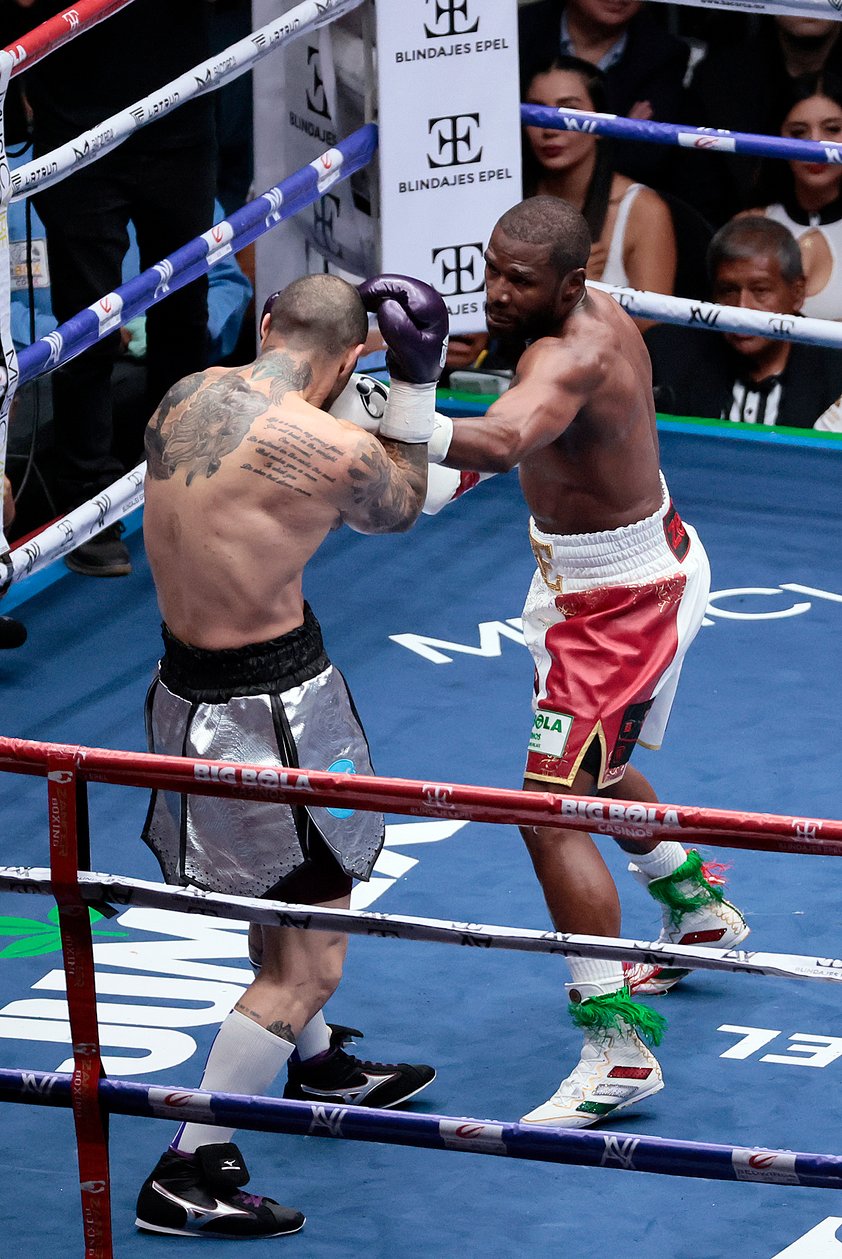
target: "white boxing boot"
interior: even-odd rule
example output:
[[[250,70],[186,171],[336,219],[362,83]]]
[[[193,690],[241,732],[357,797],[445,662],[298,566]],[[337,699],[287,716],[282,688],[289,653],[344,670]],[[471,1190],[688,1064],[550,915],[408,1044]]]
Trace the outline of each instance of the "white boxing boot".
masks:
[[[706,869],[698,852],[691,850],[683,863],[673,873],[663,877],[650,879],[632,862],[628,868],[635,878],[646,886],[650,895],[661,904],[663,923],[657,942],[727,949],[734,948],[746,938],[750,929],[740,911],[725,898],[721,889],[724,881]],[[666,968],[650,964],[630,963],[625,965],[625,978],[632,995],[658,995],[668,991],[690,972],[686,969]]]
[[[584,1042],[579,1062],[548,1101],[526,1114],[520,1123],[561,1128],[581,1128],[590,1126],[662,1090],[664,1081],[659,1064],[644,1042],[660,1043],[665,1025],[663,1017],[646,1006],[632,1001],[627,988],[605,990],[609,985],[598,983],[568,983],[571,1001],[569,1010],[575,1024],[584,1030]]]

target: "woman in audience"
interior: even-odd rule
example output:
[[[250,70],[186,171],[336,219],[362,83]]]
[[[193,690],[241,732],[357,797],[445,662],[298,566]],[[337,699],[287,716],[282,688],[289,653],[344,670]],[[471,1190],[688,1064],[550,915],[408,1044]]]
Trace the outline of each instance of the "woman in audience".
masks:
[[[524,190],[526,195],[543,194],[561,196],[582,212],[589,226],[593,243],[587,270],[588,278],[610,284],[673,294],[677,261],[676,239],[670,209],[655,191],[614,172],[613,143],[586,133],[527,126],[524,150]],[[598,68],[576,57],[560,56],[530,76],[523,98],[527,104],[604,112],[605,93],[604,76]]]
[[[807,316],[830,319],[842,319],[842,166],[831,163],[785,162],[769,158],[761,174],[755,204],[763,207],[749,212],[762,213],[787,227],[799,242],[807,285],[802,313]],[[788,105],[779,129],[782,136],[801,140],[842,142],[842,80],[830,71],[793,79]]]

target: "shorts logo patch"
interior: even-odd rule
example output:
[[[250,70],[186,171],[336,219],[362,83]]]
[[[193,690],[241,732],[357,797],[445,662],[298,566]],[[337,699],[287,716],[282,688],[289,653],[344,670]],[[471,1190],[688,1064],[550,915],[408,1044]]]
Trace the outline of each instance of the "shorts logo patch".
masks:
[[[562,758],[569,737],[573,722],[573,716],[541,708],[535,715],[528,748],[529,752],[556,758]]]
[[[350,758],[339,758],[327,767],[327,773],[332,772],[354,774],[356,773],[355,763]],[[353,816],[354,810],[339,808],[327,808],[326,811],[333,817],[339,820],[344,820]]]

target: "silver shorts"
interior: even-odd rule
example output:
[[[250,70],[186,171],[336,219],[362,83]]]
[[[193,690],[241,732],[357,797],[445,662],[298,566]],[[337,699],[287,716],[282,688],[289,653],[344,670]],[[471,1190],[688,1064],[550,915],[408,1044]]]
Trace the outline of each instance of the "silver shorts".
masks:
[[[150,752],[272,766],[373,774],[366,738],[342,674],[326,660],[315,620],[308,609],[304,663],[289,636],[233,652],[197,652],[164,633],[168,649],[147,695],[147,741]],[[321,839],[346,875],[367,880],[383,844],[384,817],[377,813],[159,792],[153,792],[143,836],[157,857],[167,882],[236,895],[262,896],[308,861],[308,845]],[[232,695],[215,685],[229,675]],[[313,651],[313,625],[319,650]]]

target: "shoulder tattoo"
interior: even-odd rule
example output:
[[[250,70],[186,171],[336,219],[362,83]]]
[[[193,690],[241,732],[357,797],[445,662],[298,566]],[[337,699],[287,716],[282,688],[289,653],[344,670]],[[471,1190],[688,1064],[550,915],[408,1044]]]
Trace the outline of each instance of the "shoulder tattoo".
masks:
[[[219,470],[223,458],[239,446],[255,419],[269,409],[269,399],[254,390],[237,374],[231,373],[204,384],[206,373],[200,373],[177,383],[167,394],[146,431],[145,443],[149,475],[156,480],[168,480],[180,466],[186,469],[188,486],[196,476],[210,477]]]

